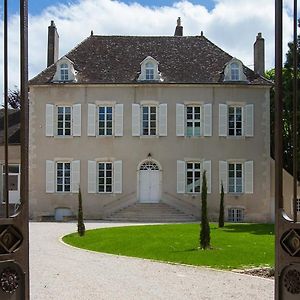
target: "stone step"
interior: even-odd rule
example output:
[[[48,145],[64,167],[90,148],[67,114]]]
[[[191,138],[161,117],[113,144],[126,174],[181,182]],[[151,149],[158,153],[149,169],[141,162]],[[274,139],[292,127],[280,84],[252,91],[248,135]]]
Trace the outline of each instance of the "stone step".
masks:
[[[109,216],[105,218],[105,220],[114,221],[144,222],[192,222],[198,220],[195,216],[187,214],[181,211],[166,204],[162,203],[135,203],[135,204],[120,210],[113,213]]]

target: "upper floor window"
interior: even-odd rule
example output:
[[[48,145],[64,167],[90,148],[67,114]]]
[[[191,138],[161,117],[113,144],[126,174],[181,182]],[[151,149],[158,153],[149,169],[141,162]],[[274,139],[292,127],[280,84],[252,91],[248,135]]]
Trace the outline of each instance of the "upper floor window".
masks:
[[[141,105],[134,103],[132,106],[132,136],[167,136],[167,104],[163,104],[147,103]]]
[[[143,106],[142,109],[142,135],[156,135],[157,133],[157,107],[155,106]]]
[[[242,113],[242,107],[238,106],[229,106],[228,111],[228,135],[231,136],[241,136],[242,134],[242,118],[243,114]]]
[[[98,113],[99,131],[99,135],[102,136],[112,136],[113,132],[113,107],[111,106],[99,106],[98,109]]]
[[[67,106],[63,105],[56,106],[52,104],[46,104],[45,132],[46,136],[52,137],[57,136],[63,137],[64,136],[81,136],[81,104],[76,104],[71,106]]]
[[[148,64],[147,62],[145,66],[146,76],[146,80],[154,80],[154,67],[153,63],[148,62]]]
[[[200,136],[201,134],[201,107],[199,106],[187,106],[186,109],[186,135],[189,136]]]
[[[179,136],[195,137],[200,136],[212,136],[212,104],[208,103],[208,104],[199,105],[195,104],[186,104],[188,105],[180,104],[176,104],[176,135]]]
[[[91,103],[88,104],[88,111],[87,136],[97,136],[106,137],[119,136],[123,136],[123,104],[116,104],[107,102],[102,104],[98,105]]]
[[[70,136],[71,134],[71,126],[72,108],[69,106],[58,106],[57,109],[57,135],[60,136]]]
[[[246,137],[254,137],[254,105],[252,104],[243,105],[219,104],[219,135],[224,137],[228,136],[239,137],[245,136]]]
[[[69,79],[69,68],[67,64],[65,63],[64,63],[60,65],[60,75],[61,81],[68,81]]]

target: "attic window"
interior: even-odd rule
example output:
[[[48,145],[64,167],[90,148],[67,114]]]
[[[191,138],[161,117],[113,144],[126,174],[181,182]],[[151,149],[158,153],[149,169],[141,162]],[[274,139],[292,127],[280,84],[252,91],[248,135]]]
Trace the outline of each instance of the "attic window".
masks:
[[[146,76],[146,80],[154,80],[154,67],[153,63],[148,62],[148,64],[147,62],[145,66]]]
[[[163,81],[161,74],[158,68],[159,62],[150,56],[148,56],[140,63],[141,67],[141,69],[140,74],[137,80],[140,81]]]
[[[240,82],[247,81],[247,78],[245,74],[244,75],[244,70],[243,65],[241,61],[235,58],[233,58],[225,65],[224,74],[224,81],[238,81]]]
[[[69,69],[67,64],[66,63],[62,63],[60,66],[60,77],[61,81],[68,81],[69,79]]]
[[[240,79],[239,72],[239,65],[235,62],[231,64],[231,80],[236,81],[238,81]]]

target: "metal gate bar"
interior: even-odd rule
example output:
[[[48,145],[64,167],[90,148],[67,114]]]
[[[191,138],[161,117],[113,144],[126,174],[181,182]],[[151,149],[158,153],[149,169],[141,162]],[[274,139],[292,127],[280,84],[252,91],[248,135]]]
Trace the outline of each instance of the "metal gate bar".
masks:
[[[283,22],[283,0],[275,0],[275,234],[275,300],[300,300],[300,225],[297,214],[297,187],[298,183],[297,172],[297,153],[298,151],[297,132],[298,88],[298,82],[297,78],[298,72],[297,52],[298,48],[297,33],[297,0],[294,0],[293,29],[294,31],[293,40],[294,46],[292,51],[293,55],[293,123],[293,182],[293,208],[292,219],[284,212],[283,185],[283,104],[282,51],[282,44],[283,36],[282,32]]]
[[[3,10],[4,24],[4,36],[3,41],[4,49],[3,53],[4,57],[4,64],[3,68],[4,74],[4,151],[5,158],[4,171],[5,184],[4,189],[5,216],[0,219],[0,300],[27,300],[30,298],[29,293],[29,237],[28,214],[28,147],[29,137],[28,133],[29,127],[28,84],[28,0],[19,0],[20,10],[20,94],[21,110],[20,131],[21,163],[21,183],[20,192],[21,204],[19,209],[13,216],[10,211],[10,207],[8,181],[9,154],[8,133],[8,85],[9,67],[8,56],[9,52],[8,43],[8,1],[4,0]]]

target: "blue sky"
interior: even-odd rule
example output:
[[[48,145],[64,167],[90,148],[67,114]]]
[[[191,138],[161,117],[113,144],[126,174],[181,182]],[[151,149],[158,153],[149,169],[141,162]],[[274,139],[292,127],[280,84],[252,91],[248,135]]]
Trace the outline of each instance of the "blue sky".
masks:
[[[32,15],[40,14],[43,10],[49,6],[53,5],[62,4],[70,4],[78,2],[77,0],[29,0],[29,13]],[[153,1],[149,0],[119,0],[119,2],[123,2],[129,4],[135,2],[145,6],[172,6],[173,3],[178,2],[181,0],[176,1],[172,0],[157,0]],[[214,6],[214,1],[212,0],[187,0],[191,3],[196,4],[200,4],[204,6],[209,10],[211,10]],[[20,9],[18,8],[19,2],[17,1],[10,1],[9,6],[11,12],[16,12]]]

